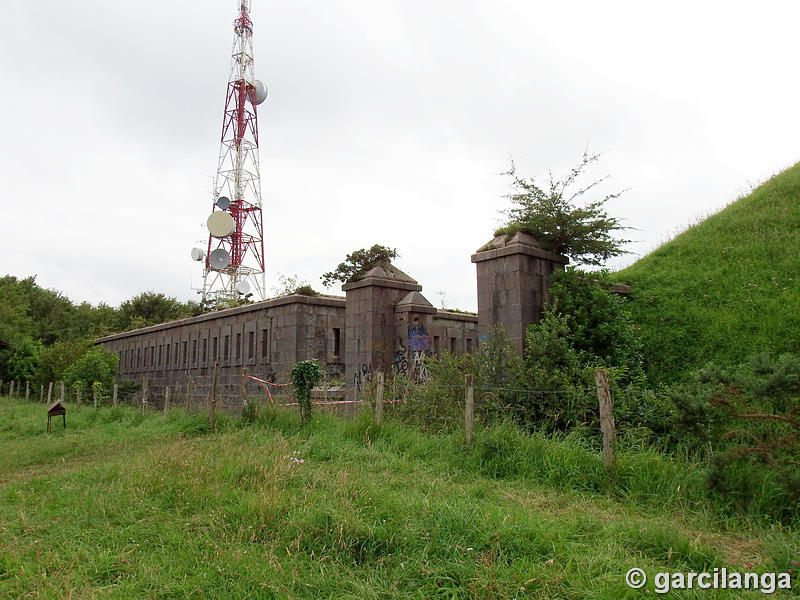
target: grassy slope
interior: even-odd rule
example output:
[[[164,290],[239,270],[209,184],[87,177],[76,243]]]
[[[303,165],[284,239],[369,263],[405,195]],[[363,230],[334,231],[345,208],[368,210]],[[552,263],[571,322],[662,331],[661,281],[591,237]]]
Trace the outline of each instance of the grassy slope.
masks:
[[[663,381],[712,360],[732,364],[751,354],[765,350],[776,352],[800,351],[800,198],[800,168],[800,163],[767,181],[748,196],[733,203],[723,210],[694,226],[615,276],[633,285],[633,307],[645,338],[649,371]]]
[[[796,532],[732,519],[720,522],[701,495],[696,471],[651,453],[622,453],[616,479],[608,481],[599,456],[574,442],[533,438],[508,429],[478,433],[474,451],[461,446],[460,436],[429,436],[390,424],[378,429],[365,420],[350,423],[324,416],[301,430],[292,415],[273,415],[257,425],[242,428],[230,422],[217,434],[209,433],[205,419],[176,412],[167,420],[128,409],[69,408],[68,429],[43,434],[42,406],[0,399],[0,598],[542,598],[642,598],[623,584],[623,573],[637,565],[651,572],[719,568],[791,569],[800,547]],[[742,598],[742,593],[714,593],[715,598]],[[678,596],[704,599],[702,590]]]

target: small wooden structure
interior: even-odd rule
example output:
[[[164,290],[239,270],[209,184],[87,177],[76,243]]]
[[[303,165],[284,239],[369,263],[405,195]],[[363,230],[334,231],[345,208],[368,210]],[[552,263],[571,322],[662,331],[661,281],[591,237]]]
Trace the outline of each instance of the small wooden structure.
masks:
[[[61,415],[63,417],[63,421],[64,429],[66,426],[66,422],[65,418],[66,410],[62,401],[63,400],[56,400],[48,409],[48,425],[47,430],[49,434],[51,431],[51,420],[53,416],[57,416]]]

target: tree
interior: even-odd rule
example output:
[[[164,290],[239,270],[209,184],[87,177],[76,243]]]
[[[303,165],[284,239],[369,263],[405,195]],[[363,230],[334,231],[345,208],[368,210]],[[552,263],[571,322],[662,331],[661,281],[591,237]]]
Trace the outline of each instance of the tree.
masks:
[[[513,205],[506,213],[510,220],[495,234],[510,236],[522,230],[534,236],[542,249],[565,255],[578,264],[600,265],[609,258],[626,252],[620,247],[630,241],[614,237],[613,233],[625,229],[617,219],[608,215],[603,207],[607,201],[618,198],[624,191],[605,195],[600,199],[581,206],[575,205],[584,195],[593,190],[606,179],[606,176],[583,186],[579,182],[587,167],[598,160],[599,154],[590,154],[587,149],[578,165],[560,180],[550,173],[547,188],[540,187],[533,180],[520,177],[513,162],[505,174],[512,178],[512,193],[507,195]]]
[[[346,260],[338,265],[334,271],[323,274],[321,278],[325,287],[330,287],[337,281],[344,283],[357,280],[376,265],[382,262],[389,262],[399,256],[396,249],[386,247],[381,245],[376,244],[368,249],[359,249],[347,255]]]
[[[92,347],[83,356],[76,361],[64,372],[64,381],[70,388],[77,384],[88,391],[94,382],[100,382],[104,389],[110,389],[113,385],[114,379],[117,373],[118,363],[118,356],[100,347]]]
[[[14,380],[31,380],[36,372],[38,367],[39,357],[43,345],[37,340],[30,338],[25,338],[11,349],[7,357],[6,372],[6,376]]]
[[[118,311],[119,319],[119,326],[121,330],[127,330],[165,322],[187,316],[193,311],[193,307],[182,303],[172,297],[168,297],[162,293],[148,292],[143,292],[121,304]]]

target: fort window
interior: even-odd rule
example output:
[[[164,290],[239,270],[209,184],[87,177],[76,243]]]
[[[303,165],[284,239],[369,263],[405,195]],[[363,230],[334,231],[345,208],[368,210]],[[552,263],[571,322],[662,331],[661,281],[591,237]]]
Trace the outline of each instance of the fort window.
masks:
[[[242,341],[242,334],[237,332],[236,336],[235,359],[238,363],[241,359]]]
[[[438,336],[434,336],[434,340],[433,347],[434,354],[439,355],[440,353],[440,337]]]
[[[139,369],[141,364],[141,348],[137,348],[136,363],[136,368]]]
[[[192,341],[192,364],[196,364],[197,360],[197,353],[198,343],[196,339]]]
[[[216,362],[218,358],[218,337],[214,336],[212,340],[212,361]]]
[[[202,341],[201,358],[202,362],[207,360],[207,338],[203,338]]]
[[[261,355],[262,359],[266,362],[268,358],[269,342],[269,330],[265,328],[261,330]]]
[[[228,335],[224,335],[223,348],[223,359],[224,361],[228,361],[230,353],[230,349],[229,344],[230,340]]]
[[[255,332],[251,330],[248,334],[248,360],[252,360],[254,356],[255,350]]]
[[[468,353],[472,353],[472,340],[471,338],[467,338],[466,341],[466,352]]]
[[[174,342],[174,359],[173,363],[176,368],[178,368],[180,363],[179,362],[179,346],[178,342]]]
[[[159,368],[161,368],[163,359],[163,345],[159,345],[158,348],[158,361],[157,363]]]
[[[456,338],[451,336],[450,341],[450,353],[454,355],[456,354]]]
[[[333,355],[336,357],[340,356],[341,344],[341,332],[340,328],[333,328]]]
[[[182,363],[184,368],[187,367],[188,363],[188,342],[183,340],[182,345]]]

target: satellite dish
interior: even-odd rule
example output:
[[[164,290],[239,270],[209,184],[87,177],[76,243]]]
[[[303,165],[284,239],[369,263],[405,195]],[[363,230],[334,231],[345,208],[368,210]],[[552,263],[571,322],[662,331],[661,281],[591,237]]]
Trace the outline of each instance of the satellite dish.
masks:
[[[222,196],[218,198],[216,202],[216,206],[220,209],[224,211],[228,209],[230,205],[230,201],[227,197],[223,196]]]
[[[191,256],[192,260],[197,261],[199,261],[198,262],[203,260],[205,256],[204,251],[199,248],[193,248],[191,251]]]
[[[232,216],[226,212],[220,211],[214,211],[209,217],[207,221],[207,227],[212,236],[219,238],[223,238],[231,235],[236,227]]]
[[[263,82],[259,80],[255,80],[254,85],[254,89],[250,93],[248,98],[253,105],[259,105],[264,102],[267,97],[268,93],[267,87]]]
[[[209,267],[216,270],[222,270],[228,267],[231,261],[229,253],[225,250],[220,248],[211,252],[209,256]]]
[[[236,292],[242,295],[246,295],[250,290],[250,285],[245,281],[241,280],[236,283],[234,287],[235,287]]]

